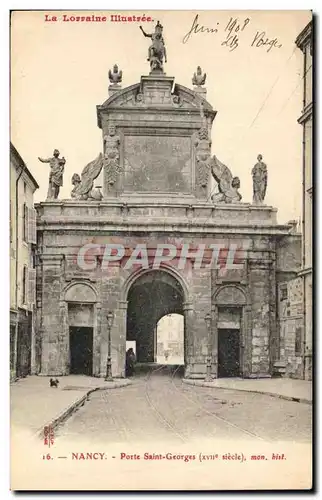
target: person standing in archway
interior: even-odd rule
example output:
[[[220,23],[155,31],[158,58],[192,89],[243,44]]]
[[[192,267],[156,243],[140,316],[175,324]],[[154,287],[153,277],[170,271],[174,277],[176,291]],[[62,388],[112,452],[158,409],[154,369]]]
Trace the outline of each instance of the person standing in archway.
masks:
[[[133,348],[129,348],[126,353],[126,377],[132,377],[134,374],[134,370],[136,358]]]

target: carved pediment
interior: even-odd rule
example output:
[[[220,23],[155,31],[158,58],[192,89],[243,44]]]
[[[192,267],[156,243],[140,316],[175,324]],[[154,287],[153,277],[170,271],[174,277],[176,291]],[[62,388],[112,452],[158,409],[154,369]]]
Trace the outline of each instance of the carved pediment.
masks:
[[[190,89],[178,84],[174,84],[174,78],[166,77],[155,78],[147,76],[141,78],[141,82],[120,90],[116,92],[100,106],[97,107],[98,121],[100,126],[100,114],[105,110],[119,108],[150,108],[157,107],[158,108],[162,107],[170,109],[176,108],[179,109],[188,109],[199,113],[201,102],[204,110],[214,117],[216,113],[210,104],[197,93]]]
[[[202,102],[204,110],[213,111],[213,108],[209,102],[202,98],[199,94],[188,88],[178,84],[176,84],[174,88],[174,94],[179,96],[180,100],[181,100],[185,103],[185,107],[195,108],[200,110],[200,105]]]
[[[115,93],[110,97],[100,106],[98,108],[102,109],[119,107],[126,106],[130,106],[138,92],[139,92],[140,84],[138,83],[121,90]]]

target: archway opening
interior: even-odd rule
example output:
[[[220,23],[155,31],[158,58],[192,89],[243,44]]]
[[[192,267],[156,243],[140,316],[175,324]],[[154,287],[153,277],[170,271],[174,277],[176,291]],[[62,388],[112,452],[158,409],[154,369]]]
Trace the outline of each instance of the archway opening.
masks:
[[[155,360],[157,364],[167,364],[184,365],[184,315],[175,313],[171,313],[161,317],[156,326],[155,339],[156,344],[155,349]]]
[[[171,274],[166,271],[160,270],[152,270],[140,275],[132,284],[128,292],[127,298],[128,302],[127,319],[127,335],[126,335],[127,347],[134,348],[136,359],[139,364],[154,364],[156,363],[185,365],[185,341],[184,306],[185,298],[183,288],[177,279]],[[176,335],[178,345],[171,344],[171,340],[167,341],[167,349],[172,348],[172,354],[178,353],[172,363],[169,355],[167,360],[162,356],[160,352],[158,357],[158,329],[160,332],[160,325],[169,323],[169,317],[172,317],[172,323],[176,322],[177,328]],[[180,320],[174,318],[179,316]],[[162,363],[162,359],[167,362]]]

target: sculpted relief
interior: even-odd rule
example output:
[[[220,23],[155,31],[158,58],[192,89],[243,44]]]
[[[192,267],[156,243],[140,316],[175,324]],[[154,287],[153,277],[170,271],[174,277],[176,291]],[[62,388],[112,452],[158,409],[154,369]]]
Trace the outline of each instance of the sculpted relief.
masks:
[[[198,132],[197,137],[195,141],[196,155],[196,168],[197,166],[196,179],[197,185],[201,187],[206,187],[208,183],[210,169],[209,165],[207,161],[209,159],[211,152],[211,141],[208,136],[208,130],[206,127],[202,127]]]
[[[113,186],[117,179],[120,172],[120,156],[119,152],[120,138],[116,133],[116,128],[114,124],[110,124],[108,128],[108,135],[104,136],[104,164],[105,178],[107,182],[108,186]]]

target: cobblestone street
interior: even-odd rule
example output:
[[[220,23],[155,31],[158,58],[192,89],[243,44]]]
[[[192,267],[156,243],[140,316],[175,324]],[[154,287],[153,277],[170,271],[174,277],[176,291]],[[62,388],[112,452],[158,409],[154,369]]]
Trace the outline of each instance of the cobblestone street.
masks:
[[[88,402],[73,415],[56,433],[57,440],[72,439],[74,443],[85,436],[92,442],[127,443],[152,443],[156,440],[164,442],[181,443],[198,441],[200,439],[213,439],[261,441],[271,442],[278,441],[304,443],[309,443],[311,438],[311,418],[312,408],[308,405],[284,400],[265,395],[229,390],[190,386],[182,383],[181,377],[169,368],[162,366],[149,373],[135,377],[131,386],[113,391],[99,391],[91,395]]]

